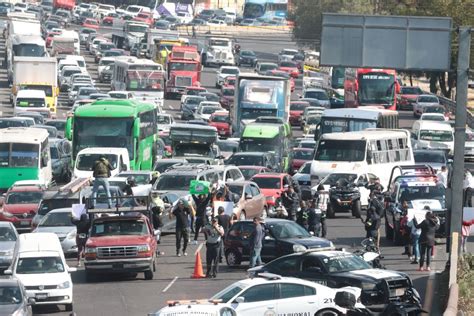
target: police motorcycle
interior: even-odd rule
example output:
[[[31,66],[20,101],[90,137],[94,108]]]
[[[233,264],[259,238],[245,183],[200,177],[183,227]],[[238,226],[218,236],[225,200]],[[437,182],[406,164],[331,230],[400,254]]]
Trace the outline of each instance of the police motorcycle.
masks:
[[[364,247],[353,252],[356,255],[360,257],[366,262],[372,265],[373,267],[374,268],[385,269],[385,266],[381,263],[381,259],[383,259],[383,257],[380,253],[373,238],[367,238],[363,240],[362,239],[361,246]]]

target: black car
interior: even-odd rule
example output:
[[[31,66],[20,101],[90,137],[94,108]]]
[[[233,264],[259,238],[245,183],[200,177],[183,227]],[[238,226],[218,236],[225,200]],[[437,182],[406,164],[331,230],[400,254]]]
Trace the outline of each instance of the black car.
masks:
[[[266,219],[263,224],[265,232],[265,236],[261,253],[262,261],[268,262],[279,257],[297,252],[302,252],[308,249],[323,248],[333,248],[333,243],[325,239],[313,236],[298,224],[292,221],[284,219]],[[254,229],[253,221],[247,220],[243,220],[233,224],[226,235],[224,243],[226,261],[229,266],[234,266],[238,265],[243,261],[249,261],[251,249],[250,242],[250,237]]]
[[[362,288],[361,298],[361,302],[370,309],[373,308],[380,308],[381,305],[386,305],[392,301],[396,301],[405,302],[409,299],[406,294],[408,289],[413,289],[412,281],[407,274],[401,272],[382,269],[374,269],[360,257],[354,254],[347,252],[335,250],[325,251],[310,251],[292,254],[279,258],[263,266],[253,268],[248,270],[252,276],[262,272],[268,272],[284,276],[290,276],[316,282],[332,288],[339,288],[347,286],[352,286]],[[415,295],[418,295],[417,291],[413,291]]]
[[[245,65],[249,65],[251,67],[255,67],[256,63],[257,65],[258,60],[254,52],[249,50],[241,50],[237,57],[237,66]]]

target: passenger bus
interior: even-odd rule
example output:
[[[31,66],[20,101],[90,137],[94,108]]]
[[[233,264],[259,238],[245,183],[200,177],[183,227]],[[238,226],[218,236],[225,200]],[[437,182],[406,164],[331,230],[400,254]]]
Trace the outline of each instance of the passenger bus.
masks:
[[[396,110],[397,95],[400,93],[400,86],[397,80],[397,75],[395,70],[389,69],[353,68],[345,68],[344,91],[344,95],[345,107],[351,108],[365,106],[376,106],[382,108],[393,110]]]
[[[17,127],[13,128],[0,129],[0,191],[6,191],[14,182],[22,180],[38,180],[46,185],[50,183],[52,179],[52,168],[48,141],[49,133],[44,129]]]
[[[116,58],[115,65],[111,80],[111,89],[113,90],[128,91],[133,92],[136,98],[147,102],[154,103],[156,106],[161,107],[163,103],[165,84],[165,73],[162,65],[147,59],[125,58]]]
[[[288,8],[292,0],[245,0],[243,16],[244,19],[254,19],[261,18],[272,19],[273,17],[277,17],[286,18],[288,14]]]
[[[311,167],[311,181],[315,184],[329,174],[336,172],[356,172],[371,173],[379,177],[382,185],[387,188],[391,171],[394,166],[413,165],[414,159],[409,131],[398,129],[369,129],[367,130],[353,132],[331,133],[324,134],[319,141]]]
[[[284,125],[280,124],[271,124],[258,122],[254,122],[245,126],[239,144],[239,150],[243,152],[271,152],[275,153],[276,158],[279,164],[278,169],[282,172],[290,172],[289,158],[291,147],[291,135],[288,128]]]
[[[323,112],[319,126],[315,131],[314,137],[316,141],[324,134],[342,132],[349,132],[360,131],[371,128],[399,129],[399,115],[397,111],[366,107],[366,108],[351,109],[347,108],[337,109],[328,109]]]
[[[156,148],[155,143],[157,132],[156,113],[156,109],[152,104],[144,103],[134,100],[102,100],[79,107],[74,113],[74,116],[67,119],[65,137],[72,141],[72,156],[74,160],[81,149],[92,147],[112,147],[127,148],[130,160],[130,168],[133,170],[151,170],[156,156]]]

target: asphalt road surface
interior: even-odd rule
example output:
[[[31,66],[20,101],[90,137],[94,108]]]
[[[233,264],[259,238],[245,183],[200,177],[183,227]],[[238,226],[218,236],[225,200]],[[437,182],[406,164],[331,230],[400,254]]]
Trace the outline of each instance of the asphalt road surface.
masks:
[[[144,315],[165,306],[168,300],[207,298],[232,283],[246,277],[247,262],[238,268],[229,268],[223,263],[216,279],[190,279],[194,266],[195,252],[199,245],[189,245],[187,257],[176,257],[174,235],[163,236],[159,249],[166,253],[158,258],[157,270],[153,280],[145,281],[143,274],[115,276],[114,277],[104,276],[91,284],[86,282],[83,268],[72,274],[74,289],[74,310],[77,315],[113,315],[117,316]],[[424,299],[426,292],[434,291],[435,300],[425,301],[425,308],[429,310],[436,302],[436,290],[432,284],[434,273],[444,269],[447,258],[445,251],[444,239],[436,248],[436,253],[431,272],[416,272],[417,265],[412,265],[406,256],[402,256],[403,248],[386,242],[382,232],[382,244],[383,262],[387,268],[408,273],[412,277],[415,287]],[[328,219],[328,237],[337,247],[344,247],[350,250],[357,249],[366,233],[360,220],[351,218],[349,214],[338,214],[336,219]],[[283,48],[295,47],[295,43],[279,38],[255,38],[249,39],[239,38],[242,49],[250,49],[255,51],[260,60],[276,60],[278,52]],[[10,92],[7,81],[5,62],[0,70],[0,111],[4,117],[13,113],[9,100]],[[203,71],[201,84],[214,92],[216,68],[206,68]],[[67,315],[62,306],[58,307],[35,307],[35,315]],[[163,109],[179,120],[179,100],[165,100]],[[89,72],[93,78],[97,80],[97,66],[90,55],[83,49],[81,53],[85,56]],[[404,128],[411,128],[413,118],[410,112],[401,112],[400,117],[400,125]],[[68,108],[65,103],[59,106],[58,118],[64,117]],[[0,41],[0,60],[3,61],[5,42],[3,37]],[[100,83],[96,80],[97,86],[103,92],[109,91],[109,85]],[[301,80],[297,80],[297,90],[292,98],[297,99],[297,94],[301,89]],[[73,257],[68,260],[71,266],[77,266]],[[60,98],[60,102],[65,102],[67,96],[63,93]],[[205,247],[202,248],[201,257],[205,257]],[[197,41],[204,41],[199,36]],[[203,235],[199,241],[203,243]],[[472,241],[470,247],[472,252]]]

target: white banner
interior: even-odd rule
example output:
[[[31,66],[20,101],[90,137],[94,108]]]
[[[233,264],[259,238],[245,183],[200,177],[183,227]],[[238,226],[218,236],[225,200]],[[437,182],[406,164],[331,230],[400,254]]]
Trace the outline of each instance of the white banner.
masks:
[[[73,218],[78,219],[80,219],[81,215],[86,213],[86,211],[85,204],[73,204],[72,207],[72,214]]]
[[[214,203],[213,216],[217,216],[218,214],[218,209],[221,205],[224,209],[224,213],[230,216],[232,216],[234,207],[234,203],[232,202],[225,202],[219,201],[215,201],[214,200],[213,205]]]

